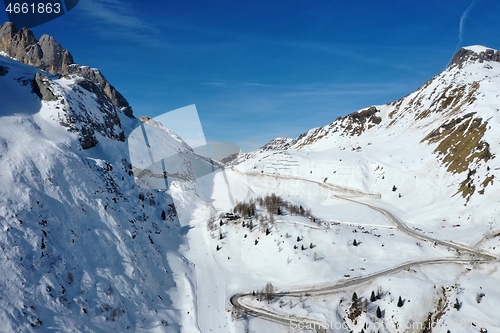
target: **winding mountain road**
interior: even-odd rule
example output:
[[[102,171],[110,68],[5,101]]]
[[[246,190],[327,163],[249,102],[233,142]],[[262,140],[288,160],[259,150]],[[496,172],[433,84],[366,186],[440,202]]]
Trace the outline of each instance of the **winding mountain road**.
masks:
[[[284,296],[294,297],[313,296],[328,294],[336,292],[346,288],[366,283],[374,279],[414,267],[447,263],[464,264],[474,264],[481,263],[498,262],[498,259],[493,255],[475,250],[464,245],[429,237],[416,231],[411,229],[392,213],[389,211],[380,207],[337,194],[333,194],[334,197],[344,200],[363,205],[380,213],[387,217],[399,230],[415,238],[449,248],[455,249],[461,258],[448,258],[414,261],[406,263],[364,276],[330,283],[319,286],[315,285],[309,286],[305,286],[301,289],[290,290],[271,293],[270,295],[275,297]],[[262,308],[249,306],[241,302],[244,298],[253,297],[253,292],[236,293],[230,297],[229,301],[234,308],[250,316],[254,316],[267,320],[282,324],[290,328],[292,321],[303,323],[307,323],[310,327],[315,327],[318,333],[324,333],[328,330],[318,321],[307,318],[300,318],[293,316],[288,316]],[[344,192],[358,196],[362,196],[379,197],[379,195],[364,193],[358,190],[348,189],[341,186],[291,176],[273,175],[258,173],[246,173],[247,176],[268,177],[283,179],[290,179],[312,183],[316,184],[329,190],[337,192]],[[463,258],[466,253],[470,258]]]

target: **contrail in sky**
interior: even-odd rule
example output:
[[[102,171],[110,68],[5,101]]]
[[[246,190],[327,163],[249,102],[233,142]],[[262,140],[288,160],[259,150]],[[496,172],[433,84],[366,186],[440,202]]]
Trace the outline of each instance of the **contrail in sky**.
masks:
[[[464,31],[466,21],[469,14],[472,9],[476,4],[479,0],[474,0],[467,8],[463,13],[460,18],[459,29],[459,41],[454,52],[453,51],[452,57],[448,63],[449,64],[450,64],[453,58],[453,57],[457,52],[462,44]]]
[[[464,12],[461,16],[460,20],[459,29],[459,41],[456,48],[455,53],[456,53],[462,42],[463,38],[464,29],[467,18],[470,12],[477,2],[479,0],[474,0]]]

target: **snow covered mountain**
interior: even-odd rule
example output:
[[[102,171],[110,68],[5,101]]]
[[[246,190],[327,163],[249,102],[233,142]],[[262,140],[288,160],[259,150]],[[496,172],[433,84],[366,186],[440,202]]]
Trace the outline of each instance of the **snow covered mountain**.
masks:
[[[317,205],[316,212],[324,208],[327,197],[295,185],[294,181],[302,180],[328,188],[343,187],[343,198],[351,197],[376,206],[395,214],[410,229],[417,233],[489,253],[497,257],[499,253],[498,236],[500,211],[499,160],[497,156],[500,145],[500,51],[480,46],[462,48],[444,71],[430,80],[413,93],[389,104],[372,106],[340,118],[328,125],[310,130],[295,139],[280,138],[272,141],[255,152],[241,155],[232,164],[234,169],[253,177],[281,180],[282,186],[269,180],[271,188],[308,206]],[[346,323],[345,331],[371,332],[376,323],[380,332],[418,332],[477,331],[498,331],[497,316],[474,318],[462,312],[457,304],[454,311],[451,298],[463,293],[470,301],[466,306],[468,314],[487,311],[480,303],[484,286],[494,283],[497,275],[491,275],[498,265],[492,263],[483,271],[480,267],[473,278],[467,273],[449,266],[450,280],[440,281],[429,277],[440,270],[427,268],[424,273],[415,271],[417,280],[427,275],[422,281],[436,285],[444,284],[442,292],[434,295],[428,289],[426,301],[412,310],[417,312],[427,308],[428,313],[420,312],[422,326],[418,329],[412,326],[416,319],[400,309],[390,299],[385,305],[389,312],[383,319],[375,314],[376,302],[365,302],[370,298],[369,287],[365,289],[364,305],[354,300],[329,312],[321,306],[321,302],[331,302],[334,296],[303,303],[309,309],[305,315],[322,323],[335,318],[336,323]],[[282,298],[279,306],[265,306],[254,300],[246,305],[255,310],[259,306],[272,313],[292,313],[298,316],[298,311],[280,309],[289,301]],[[378,285],[392,295],[400,288],[389,281],[393,276]],[[331,212],[319,217],[327,219],[340,213],[331,202]],[[341,305],[356,289],[343,288],[350,291],[340,299]],[[407,289],[407,293],[426,293],[419,287]],[[315,289],[311,288],[309,293],[292,293],[303,298]],[[360,255],[368,258],[375,247]],[[313,307],[312,313],[325,313],[323,317],[310,314]],[[413,294],[412,301],[420,296]],[[351,210],[361,209],[353,205]]]
[[[438,332],[446,332],[456,320],[464,320],[478,331],[484,327],[492,331],[498,301],[496,256],[500,255],[498,179],[500,52],[478,46],[461,49],[447,69],[413,93],[391,104],[370,107],[341,118],[326,126],[306,132],[297,139],[278,138],[256,152],[239,156],[226,167],[200,156],[166,125],[146,117],[137,120],[120,96],[97,70],[74,64],[71,55],[47,36],[38,41],[25,28],[18,31],[9,24],[0,27],[0,45],[5,51],[0,58],[0,309],[1,332],[304,332],[311,323],[340,323],[341,330],[314,327],[317,332],[370,332],[376,324],[380,332],[410,332],[406,325],[417,322]],[[168,161],[168,172],[161,168]]]
[[[450,219],[456,221],[468,211],[474,211],[475,218],[467,224],[484,223],[499,215],[498,206],[500,160],[496,156],[500,147],[500,137],[497,132],[500,125],[500,52],[480,46],[462,48],[455,56],[446,70],[430,80],[413,93],[390,104],[369,107],[340,118],[328,125],[310,130],[293,140],[280,138],[271,142],[256,152],[241,156],[238,162],[257,172],[298,175],[311,179],[345,185],[362,191],[380,193],[382,197],[409,211],[439,210],[452,204],[457,213]]]
[[[0,332],[123,332],[128,331],[169,332],[190,331],[183,318],[187,313],[181,307],[190,291],[190,264],[178,253],[185,243],[171,196],[163,191],[141,189],[136,185],[126,138],[142,122],[123,113],[95,82],[73,73],[60,78],[2,55],[0,59],[0,257]],[[193,151],[179,138],[165,129],[161,143],[162,152],[167,156],[180,152],[190,155]],[[184,168],[189,174],[189,165]]]
[[[54,38],[48,35],[43,35],[38,41],[31,29],[25,28],[19,29],[11,22],[7,22],[0,26],[0,52],[4,52],[8,56],[21,62],[55,75],[64,75],[75,74],[90,80],[101,88],[105,95],[107,95],[113,104],[119,107],[127,115],[132,116],[133,112],[128,102],[106,79],[98,69],[82,66],[75,64],[72,56],[70,52],[62,47]]]

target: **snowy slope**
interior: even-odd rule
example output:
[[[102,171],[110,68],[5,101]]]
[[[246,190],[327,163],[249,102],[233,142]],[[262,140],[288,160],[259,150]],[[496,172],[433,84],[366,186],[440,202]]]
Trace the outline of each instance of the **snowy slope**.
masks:
[[[500,124],[500,64],[497,51],[480,46],[473,46],[460,51],[446,70],[430,80],[415,92],[390,104],[370,107],[340,118],[326,126],[308,131],[295,140],[277,140],[257,151],[240,157],[239,164],[252,172],[298,176],[313,180],[342,185],[362,191],[380,194],[384,203],[391,205],[402,212],[405,218],[421,228],[427,228],[437,233],[447,232],[443,236],[473,245],[490,227],[489,221],[496,225],[495,217],[499,215],[499,185],[497,181],[500,162],[496,155],[500,146],[498,131]],[[453,224],[461,227],[450,232]]]
[[[373,212],[365,212],[353,203],[345,202],[351,217],[332,199],[332,195],[356,200],[391,212],[412,230],[414,237],[420,235],[467,246],[497,256],[500,251],[498,218],[500,191],[497,180],[500,163],[496,155],[500,146],[498,131],[500,124],[500,52],[480,46],[472,46],[459,51],[448,68],[413,93],[390,104],[370,107],[340,118],[326,126],[310,130],[296,139],[277,138],[256,152],[242,155],[231,164],[236,174],[246,174],[250,190],[247,198],[274,192],[296,203],[312,208],[313,214],[327,220],[336,220],[336,234],[323,230],[327,238],[321,241],[305,228],[301,228],[297,217],[288,221],[294,228],[286,229],[286,218],[275,228],[283,237],[285,232],[297,232],[318,243],[318,252],[324,257],[319,263],[310,258],[291,269],[297,254],[303,259],[313,255],[308,250],[282,254],[273,252],[272,246],[265,247],[256,260],[269,256],[267,260],[277,270],[266,275],[280,290],[291,291],[291,297],[276,295],[271,303],[244,293],[240,303],[259,313],[273,314],[277,318],[299,318],[291,331],[307,331],[307,323],[341,324],[335,332],[422,332],[426,326],[437,332],[457,331],[484,332],[498,332],[498,316],[488,309],[498,306],[494,272],[498,270],[498,262],[492,261],[479,265],[473,261],[454,264],[413,265],[401,273],[395,272],[375,278],[359,285],[349,282],[350,287],[336,289],[335,280],[341,285],[343,274],[362,277],[373,272],[397,267],[399,258],[404,262],[433,258],[432,254],[405,252],[406,245],[415,244],[400,238],[401,226],[394,232],[381,232],[383,225]],[[337,234],[346,242],[351,226],[358,226],[369,233],[382,234],[380,241],[400,256],[395,258],[380,251],[380,242],[363,239],[366,248],[354,254],[348,247],[340,250]],[[219,253],[242,253],[242,258],[249,256],[264,242],[266,235],[260,235],[258,245],[251,242],[256,236],[250,238],[248,250],[240,242],[232,243],[232,237],[241,237],[242,230],[221,227],[224,238]],[[265,320],[249,319],[244,327],[261,332],[275,332],[277,328],[267,328]],[[244,272],[263,272],[265,268],[242,259],[245,263],[233,267],[248,279]],[[309,295],[318,283],[331,283],[332,292],[319,296]],[[369,300],[371,290],[382,289],[382,296],[374,301]],[[243,292],[249,292],[260,284],[251,282]],[[360,302],[350,300],[354,290],[360,295]],[[407,301],[403,307],[398,306],[398,295]],[[376,313],[377,306],[384,310],[380,319]],[[332,245],[329,241],[333,242],[335,250],[319,251]],[[281,321],[282,330],[286,331],[286,321]],[[301,272],[309,272],[309,277],[302,277]],[[327,272],[330,267],[335,267],[335,272]],[[291,271],[297,281],[290,280]],[[323,194],[320,188],[330,189]],[[301,293],[293,290],[310,290]]]
[[[0,310],[1,332],[133,332],[196,332],[196,326],[186,313],[195,306],[186,296],[191,291],[192,268],[180,253],[185,243],[171,197],[163,191],[141,189],[136,185],[129,158],[129,147],[124,138],[141,123],[124,115],[106,99],[96,86],[77,76],[58,79],[45,73],[48,88],[55,97],[49,100],[42,99],[33,92],[35,74],[41,71],[0,56],[0,222],[0,256]],[[162,146],[163,154],[189,150],[186,144],[164,132],[169,145]],[[83,149],[89,136],[93,147]]]
[[[500,65],[495,51],[476,46],[459,51],[450,67],[414,93],[388,105],[372,107],[341,118],[324,127],[311,130],[295,140],[279,138],[254,153],[242,155],[227,169],[198,155],[165,124],[127,117],[115,107],[97,86],[78,76],[56,77],[0,56],[0,212],[1,228],[0,293],[0,331],[135,332],[304,332],[305,324],[326,323],[346,325],[336,332],[370,332],[376,324],[381,332],[422,332],[407,325],[429,322],[434,332],[495,330],[495,308],[500,295],[496,289],[497,254],[500,250],[498,218],[498,124]],[[273,193],[286,201],[278,214],[258,205],[257,215],[232,219],[229,214],[237,203],[254,202]],[[259,293],[270,282],[279,291],[267,300]],[[307,214],[292,213],[292,205],[306,207]],[[371,292],[380,290],[375,300],[368,301]],[[359,295],[360,302],[352,300],[353,291]],[[404,306],[397,305],[399,295],[404,299]],[[457,298],[462,310],[453,308]],[[383,311],[379,319],[377,306]]]

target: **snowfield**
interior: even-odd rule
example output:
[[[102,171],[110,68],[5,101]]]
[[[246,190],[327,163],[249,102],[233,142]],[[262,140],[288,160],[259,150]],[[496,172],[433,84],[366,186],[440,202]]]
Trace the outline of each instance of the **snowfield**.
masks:
[[[494,288],[483,289],[496,280],[487,273],[497,268],[499,188],[495,180],[500,168],[495,155],[500,144],[497,133],[492,128],[498,127],[500,102],[493,86],[499,86],[500,64],[491,62],[464,61],[452,65],[413,94],[393,103],[360,111],[322,128],[312,130],[295,140],[280,138],[256,152],[240,156],[225,177],[234,180],[235,188],[246,182],[249,190],[233,190],[231,202],[223,197],[228,185],[215,177],[214,193],[208,200],[216,210],[212,217],[229,212],[234,204],[274,193],[291,202],[309,208],[322,222],[314,226],[309,219],[285,214],[277,217],[269,231],[245,228],[242,221],[230,221],[210,231],[213,251],[225,276],[239,281],[228,292],[240,318],[246,329],[261,332],[278,330],[267,326],[269,320],[281,323],[284,331],[298,329],[286,325],[287,318],[294,318],[305,324],[329,319],[347,325],[346,331],[372,331],[364,326],[378,323],[382,332],[424,331],[426,325],[439,332],[460,329],[464,331],[496,331],[494,315],[485,310],[482,315],[469,316],[466,307],[472,313],[480,312],[487,293],[497,296]],[[381,299],[385,313],[378,319],[372,304],[365,305],[355,316],[349,312],[355,302],[326,307],[313,294],[319,288],[322,293],[343,294],[348,301],[354,289],[363,294],[366,285],[376,283],[389,295],[404,292],[403,298],[414,299],[411,309],[395,306],[393,297]],[[269,281],[276,289],[270,302],[263,301],[259,293]],[[415,282],[415,287],[402,289],[400,284],[412,284],[393,278],[408,270],[407,279]],[[300,308],[284,304],[291,293],[302,302]],[[298,237],[304,237],[306,248],[294,248]],[[471,272],[478,272],[482,276],[469,285]],[[245,175],[245,180],[236,180],[239,175]],[[361,244],[352,246],[355,237]],[[476,142],[476,146],[466,147],[470,142]]]
[[[59,99],[55,101],[42,101],[32,92],[31,81],[37,70],[2,57],[0,64],[9,70],[0,80],[2,96],[0,134],[0,218],[2,225],[0,236],[0,283],[1,287],[0,310],[1,332],[108,332],[113,331],[162,332],[179,332],[189,321],[184,320],[186,291],[182,293],[182,302],[174,304],[178,285],[185,286],[184,275],[189,273],[190,266],[179,254],[179,249],[185,243],[179,223],[169,204],[173,204],[172,198],[162,192],[140,189],[134,181],[128,160],[128,147],[126,143],[96,133],[99,143],[94,149],[82,150],[77,132],[70,132],[59,123],[66,120],[66,107],[102,122],[102,117],[96,103],[89,103],[97,96],[83,90],[72,89],[76,84],[75,80],[54,80],[51,84]],[[120,126],[114,129],[131,131],[139,122],[115,111],[120,120]],[[14,92],[23,95],[15,100],[6,95]],[[35,100],[39,105],[36,111],[32,109]],[[162,211],[167,212],[162,220]],[[183,148],[179,143],[175,148]]]
[[[300,326],[290,323],[290,317],[306,328],[316,321],[319,330],[327,323],[334,327],[343,323],[350,329],[361,329],[365,323],[384,325],[380,332],[406,332],[406,326],[411,324],[417,328],[427,320],[428,313],[434,311],[432,303],[440,295],[434,290],[437,285],[454,289],[450,282],[455,282],[473,267],[478,269],[483,261],[479,255],[465,253],[451,247],[420,239],[407,234],[380,212],[354,202],[341,199],[342,191],[338,186],[327,190],[319,183],[279,176],[247,173],[244,178],[250,189],[241,196],[235,195],[236,201],[243,201],[272,193],[291,195],[285,200],[295,200],[304,205],[310,203],[322,223],[313,223],[306,217],[283,215],[277,217],[268,234],[257,227],[251,231],[241,225],[241,220],[216,223],[217,228],[210,230],[208,239],[213,257],[217,262],[217,275],[211,283],[206,280],[214,274],[203,270],[203,278],[208,285],[217,285],[216,289],[206,286],[214,293],[206,305],[212,304],[221,287],[226,284],[226,297],[245,291],[237,304],[259,314],[256,319],[237,320],[234,329],[239,332],[238,325],[261,332],[277,331],[276,327],[270,329],[267,323],[258,318],[270,313],[284,319],[292,331]],[[331,304],[337,304],[342,297],[348,300],[353,291],[364,292],[366,285],[377,283],[386,295],[402,290],[406,292],[403,297],[414,298],[411,310],[405,311],[394,305],[394,296],[382,298],[386,310],[393,306],[390,319],[381,323],[370,316],[357,318],[356,323],[345,319],[347,315],[342,307],[332,308]],[[276,289],[276,295],[269,304],[257,295],[270,281]],[[400,287],[412,282],[391,282],[391,276],[407,272],[406,278],[422,282],[409,289]],[[223,199],[215,199],[211,204],[219,208],[216,214],[227,211],[233,205]],[[226,186],[221,173],[214,177],[214,193]],[[226,170],[227,178],[233,180],[236,185],[241,184],[241,173]],[[298,196],[292,192],[294,188],[302,188],[307,195]],[[364,197],[358,194],[357,200],[376,202],[370,195]],[[433,280],[424,274],[436,274],[442,280]],[[428,325],[448,327],[438,320]],[[446,267],[449,276],[443,279],[442,268]],[[429,290],[428,295],[422,298],[422,290]],[[348,200],[352,200],[352,193],[347,189]],[[206,228],[204,224],[196,224],[195,228]],[[369,276],[365,282],[355,280]],[[360,243],[353,247],[354,238]],[[454,294],[449,292],[445,296],[449,298]],[[494,287],[488,290],[495,295]],[[457,261],[461,265],[451,265]],[[282,331],[287,331],[286,324]]]

